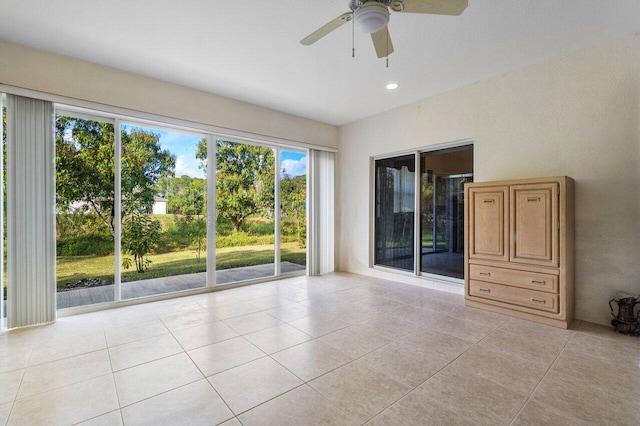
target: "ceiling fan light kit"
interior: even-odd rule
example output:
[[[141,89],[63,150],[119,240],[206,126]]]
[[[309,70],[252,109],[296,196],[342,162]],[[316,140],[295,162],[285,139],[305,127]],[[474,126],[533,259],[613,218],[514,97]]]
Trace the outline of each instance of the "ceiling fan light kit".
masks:
[[[301,40],[302,45],[311,45],[338,28],[353,19],[355,24],[362,32],[370,34],[378,58],[388,57],[394,50],[388,30],[388,24],[390,20],[390,9],[395,13],[411,13],[445,15],[460,15],[468,5],[468,0],[349,0],[347,5],[351,11],[344,13]]]
[[[374,33],[386,27],[390,19],[389,9],[384,4],[376,2],[368,2],[354,12],[355,18],[355,23],[359,30],[368,34]]]

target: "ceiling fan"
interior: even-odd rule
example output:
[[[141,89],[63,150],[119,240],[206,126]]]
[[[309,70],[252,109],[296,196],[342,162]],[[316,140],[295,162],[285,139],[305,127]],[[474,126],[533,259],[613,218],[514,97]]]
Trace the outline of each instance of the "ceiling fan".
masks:
[[[389,34],[387,25],[390,19],[390,12],[453,15],[460,15],[468,5],[468,0],[348,0],[348,7],[352,10],[339,16],[301,40],[302,45],[311,45],[349,21],[354,20],[355,26],[364,32],[370,34],[378,57],[381,58],[388,57],[394,50]]]

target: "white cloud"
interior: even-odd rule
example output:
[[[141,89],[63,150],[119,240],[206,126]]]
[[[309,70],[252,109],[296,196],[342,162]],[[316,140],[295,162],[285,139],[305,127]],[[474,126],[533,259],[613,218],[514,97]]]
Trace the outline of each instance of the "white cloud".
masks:
[[[298,160],[290,159],[286,159],[281,162],[281,169],[284,169],[289,176],[296,176],[306,174],[307,170],[306,157],[303,157]]]
[[[204,178],[205,176],[204,171],[199,168],[199,161],[194,157],[184,155],[180,155],[176,158],[175,171],[175,176],[178,177],[185,175],[192,177],[199,178]]]

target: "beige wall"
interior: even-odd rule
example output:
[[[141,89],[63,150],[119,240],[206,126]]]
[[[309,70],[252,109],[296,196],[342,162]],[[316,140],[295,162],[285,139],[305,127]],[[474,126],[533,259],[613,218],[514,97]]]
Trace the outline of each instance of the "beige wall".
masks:
[[[322,146],[337,147],[337,128],[330,125],[184,87],[154,79],[83,61],[50,53],[0,40],[0,83],[82,100],[211,125],[224,128]]]
[[[640,293],[640,35],[636,34],[513,72],[341,127],[339,146],[338,268],[345,271],[389,277],[369,268],[369,162],[371,156],[465,139],[474,140],[475,181],[562,175],[572,176],[576,181],[576,312],[578,318],[603,323],[609,321],[607,302],[618,289]]]

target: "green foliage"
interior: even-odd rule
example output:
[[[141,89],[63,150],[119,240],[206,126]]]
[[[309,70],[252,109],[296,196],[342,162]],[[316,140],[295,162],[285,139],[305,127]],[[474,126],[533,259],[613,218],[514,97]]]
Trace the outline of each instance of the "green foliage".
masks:
[[[58,256],[67,256],[106,255],[113,254],[114,250],[114,244],[113,237],[107,233],[105,234],[82,234],[65,238],[58,238],[56,241],[56,251]]]
[[[216,236],[216,247],[218,248],[247,246],[264,245],[273,245],[275,240],[273,234],[269,235],[250,235],[245,232],[235,232],[229,235]]]
[[[154,188],[155,193],[163,196],[168,199],[168,214],[191,215],[201,215],[206,214],[206,179],[195,178],[185,175],[178,177],[164,176],[157,181]]]
[[[56,224],[57,236],[56,243],[58,256],[68,256],[75,255],[79,256],[92,255],[104,255],[113,254],[114,248],[114,240],[112,235],[108,231],[97,215],[92,213],[84,213],[75,211],[70,213],[60,213],[56,215]]]
[[[282,226],[284,233],[288,232],[288,227],[294,233],[302,247],[306,247],[306,175],[291,177],[283,170],[281,178],[281,213],[283,217]],[[288,225],[285,229],[285,223]]]
[[[56,120],[56,202],[59,211],[68,212],[72,208],[79,212],[90,212],[96,214],[113,235],[114,231],[115,175],[114,140],[114,126],[109,123],[59,116]],[[154,185],[160,177],[174,174],[175,160],[169,152],[161,149],[158,135],[141,129],[132,128],[121,131],[122,146],[121,177],[122,203],[122,216],[134,213],[149,213],[153,205],[155,192]]]
[[[219,219],[232,225],[236,232],[241,231],[243,225],[248,218],[257,214],[265,216],[273,215],[275,205],[274,200],[274,179],[275,161],[273,149],[269,148],[225,141],[216,140],[216,211]],[[201,161],[201,168],[205,168],[207,156],[206,139],[199,141],[196,157]]]
[[[135,263],[137,272],[142,273],[148,268],[151,262],[147,256],[153,249],[154,246],[159,240],[161,229],[161,222],[147,214],[133,214],[127,217],[122,226],[122,250],[126,253],[133,256],[133,261],[129,258],[124,258],[122,263],[124,268],[128,269]]]
[[[206,247],[207,229],[205,217],[198,216],[186,215],[184,216],[176,216],[175,218],[176,228],[180,234],[186,236],[195,247],[197,261],[201,261],[201,253]]]

